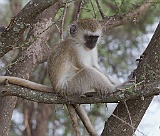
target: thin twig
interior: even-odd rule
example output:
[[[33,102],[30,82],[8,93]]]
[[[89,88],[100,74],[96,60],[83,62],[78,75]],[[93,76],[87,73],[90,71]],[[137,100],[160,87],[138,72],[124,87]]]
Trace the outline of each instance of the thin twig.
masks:
[[[61,23],[60,36],[61,41],[65,40],[64,39],[63,35],[64,29],[64,21],[65,19],[68,6],[68,0],[66,0],[64,10],[63,11]]]
[[[80,15],[81,9],[82,11],[82,5],[83,7],[84,2],[85,1],[81,0],[78,8],[77,15],[75,20],[78,20]]]
[[[132,20],[136,17],[137,18],[148,9],[152,6],[156,4],[154,3],[145,3],[141,5],[135,9],[131,12],[126,13],[122,15],[112,16],[108,18],[105,18],[102,22],[102,26],[104,27],[104,31],[120,25],[123,25],[127,23]]]
[[[96,18],[96,14],[94,6],[92,2],[92,0],[90,0],[91,5],[93,10],[94,16],[94,18]]]
[[[124,4],[124,0],[122,0],[121,3],[121,4],[119,8],[120,9],[121,9],[123,4]]]
[[[113,1],[114,3],[117,8],[116,15],[119,13],[120,9],[116,1],[114,0]]]
[[[125,106],[129,117],[130,123],[132,127],[133,132],[134,134],[134,130],[135,130],[133,126],[133,124],[130,113],[128,107],[126,103],[126,101],[124,101],[124,104]]]
[[[85,12],[89,12],[93,18],[94,16],[90,9],[82,7],[83,10],[84,8]]]
[[[97,5],[102,18],[103,20],[105,17],[105,16],[102,10],[98,0],[96,0],[96,3]]]

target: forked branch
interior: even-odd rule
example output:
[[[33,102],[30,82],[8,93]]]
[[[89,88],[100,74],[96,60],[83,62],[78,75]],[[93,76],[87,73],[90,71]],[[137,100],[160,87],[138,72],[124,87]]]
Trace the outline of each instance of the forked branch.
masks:
[[[104,30],[107,30],[112,28],[118,26],[125,24],[131,21],[136,19],[143,13],[152,6],[156,5],[158,3],[154,2],[150,1],[151,2],[147,2],[139,6],[134,10],[128,12],[128,13],[121,15],[117,15],[109,17],[103,19],[102,24],[104,26]]]

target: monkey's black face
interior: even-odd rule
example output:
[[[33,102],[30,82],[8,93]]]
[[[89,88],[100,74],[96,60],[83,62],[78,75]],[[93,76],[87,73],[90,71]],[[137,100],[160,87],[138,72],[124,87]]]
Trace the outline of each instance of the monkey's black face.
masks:
[[[84,35],[84,38],[86,42],[85,44],[87,48],[89,48],[91,51],[96,45],[97,41],[99,37],[100,36],[96,36],[90,35],[91,36],[87,35]]]

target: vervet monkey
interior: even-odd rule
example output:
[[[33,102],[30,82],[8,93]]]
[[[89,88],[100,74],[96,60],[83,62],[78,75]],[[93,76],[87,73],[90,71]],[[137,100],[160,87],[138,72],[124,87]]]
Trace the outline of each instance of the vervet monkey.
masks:
[[[99,22],[94,19],[83,19],[73,23],[70,27],[70,31],[69,35],[66,40],[62,42],[57,44],[48,60],[48,71],[50,80],[53,87],[58,93],[61,93],[67,95],[75,95],[80,94],[80,95],[90,91],[96,91],[101,94],[106,94],[111,93],[115,91],[115,87],[119,84],[119,82],[108,75],[104,75],[98,63],[97,46],[99,42],[102,35],[102,28]]]
[[[108,75],[105,76],[101,70],[99,64],[98,65],[97,44],[99,42],[102,35],[102,28],[98,21],[94,19],[83,19],[73,23],[70,27],[70,32],[66,40],[56,45],[48,60],[48,72],[51,83],[56,92],[66,96],[72,95],[83,94],[90,91],[96,91],[101,94],[112,93],[115,89],[116,85],[120,83]],[[68,109],[73,106],[80,117],[87,130],[91,136],[97,136],[96,132],[91,124],[89,119],[82,106],[77,105],[73,105],[67,109],[72,110]],[[79,109],[78,111],[75,109]]]

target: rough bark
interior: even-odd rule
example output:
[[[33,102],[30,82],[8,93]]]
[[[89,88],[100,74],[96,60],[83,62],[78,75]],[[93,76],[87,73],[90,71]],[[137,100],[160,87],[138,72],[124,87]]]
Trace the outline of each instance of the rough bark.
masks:
[[[44,45],[42,41],[44,41],[42,39],[38,39],[33,43],[32,41],[32,45],[30,45],[27,49],[22,51],[19,55],[16,64],[11,67],[9,75],[25,78],[23,79],[29,79],[30,74],[34,71],[35,67],[41,62],[42,62],[43,58],[44,57],[42,53],[45,52],[49,51],[49,50],[48,46]],[[4,47],[10,44],[10,45],[14,44],[8,42],[13,42],[12,39],[13,38],[15,44],[15,39],[20,37],[19,36],[24,32],[18,31],[20,32],[15,34],[13,28],[17,25],[19,21],[23,23],[26,19],[24,18],[26,18],[32,22],[36,16],[38,14],[44,10],[46,8],[52,5],[56,1],[51,1],[50,0],[48,4],[46,2],[41,0],[42,1],[36,1],[33,4],[38,3],[42,7],[38,9],[38,13],[37,10],[35,15],[35,9],[32,4],[31,5],[27,5],[30,4],[29,2],[17,16],[17,19],[14,21],[15,25],[4,34],[1,36],[5,36],[4,40],[9,36],[11,38],[7,39],[8,41],[3,41],[4,44],[5,42],[5,46],[1,47],[3,51],[1,54],[2,55],[8,51],[8,48]],[[5,136],[7,136],[10,124],[12,112],[14,108],[17,98],[18,97],[1,97],[0,100],[0,135]],[[51,17],[53,19],[57,11],[60,8],[57,4],[52,6],[48,12],[50,12],[50,13],[42,17],[46,17],[41,20],[38,19],[41,18],[41,14],[37,19],[37,25],[33,29],[37,30],[42,32],[42,31],[46,30],[48,26],[50,26],[52,23]],[[47,37],[47,32],[43,32],[43,37],[44,39],[46,35]],[[32,31],[36,34],[39,33],[36,31]],[[43,4],[47,7],[43,8],[45,7],[40,4]],[[31,35],[30,39],[34,38]],[[32,13],[34,14],[28,14],[28,12]],[[6,37],[5,34],[9,34]],[[20,16],[21,18],[23,20],[20,20]],[[5,52],[3,49],[7,50]],[[31,23],[29,22],[25,22],[26,23]],[[29,11],[34,11],[32,12]],[[24,27],[23,30],[24,31]]]
[[[149,105],[152,100],[153,96],[149,98],[146,98],[143,100],[140,99],[135,101],[136,100],[128,101],[126,102],[128,109],[127,111],[126,105],[122,102],[119,104],[114,112],[114,116],[115,114],[118,118],[116,118],[113,116],[111,116],[105,124],[105,127],[103,131],[102,136],[111,136],[109,135],[115,136],[119,135],[128,136],[134,135],[133,134],[135,130],[139,124],[143,116]],[[144,81],[143,85],[144,87],[144,89],[147,84],[151,84],[155,82],[160,80],[160,62],[159,64],[160,58],[160,22],[148,46],[142,55],[139,63],[137,68],[134,73],[136,78],[136,82],[138,83],[139,82]],[[121,119],[130,124],[132,125],[130,126],[120,120]],[[158,83],[158,85],[157,88],[159,85]],[[131,116],[131,121],[130,119]],[[130,117],[129,115],[130,113]]]
[[[134,100],[142,98],[142,96],[145,98],[156,95],[159,95],[160,91],[160,87],[159,86],[160,82],[158,81],[150,83],[148,83],[144,86],[141,82],[141,85],[137,84],[129,84],[128,88],[126,88],[126,84],[125,84],[122,86],[117,88],[117,91],[111,94],[105,95],[107,96],[102,96],[98,94],[95,92],[89,92],[83,95],[83,97],[81,97],[78,95],[71,96],[65,97],[60,96],[62,95],[56,94],[54,90],[52,92],[52,87],[47,86],[39,84],[26,80],[22,79],[22,80],[32,84],[27,84],[27,87],[25,87],[25,84],[17,85],[16,85],[12,82],[13,84],[8,84],[8,82],[10,83],[10,80],[6,80],[4,75],[1,81],[1,76],[0,79],[0,85],[1,89],[0,92],[0,96],[15,96],[20,97],[24,99],[41,103],[52,104],[85,104],[108,103],[117,103],[121,101]],[[35,88],[39,88],[41,90],[35,89],[37,90],[33,90],[33,85],[38,86]],[[6,79],[7,79],[8,76],[6,76]],[[3,85],[7,83],[7,85]],[[40,87],[44,86],[43,87],[43,88]]]
[[[0,117],[1,115],[0,120],[0,122],[4,123],[5,122],[4,126],[6,127],[3,127],[2,131],[0,131],[0,136],[6,133],[7,132],[9,132],[10,125],[10,121],[12,114],[9,113],[12,113],[13,109],[14,105],[15,106],[17,98],[15,97],[10,97],[4,98],[0,97],[0,109],[5,109],[1,112]],[[13,16],[17,14],[20,10],[21,8],[21,4],[20,4],[14,0],[15,1],[10,1],[11,4],[10,5],[11,9],[13,14],[12,14]],[[7,106],[6,108],[6,104],[7,102]],[[10,101],[7,100],[10,99]]]
[[[11,20],[9,25],[5,31],[1,34],[0,39],[0,57],[1,57],[9,51],[13,49],[14,47],[19,46],[16,43],[22,36],[25,30],[33,24],[33,20],[41,13],[46,9],[57,2],[59,0],[48,0],[47,2],[44,0],[31,0],[33,1],[29,1],[27,5],[14,17]]]

